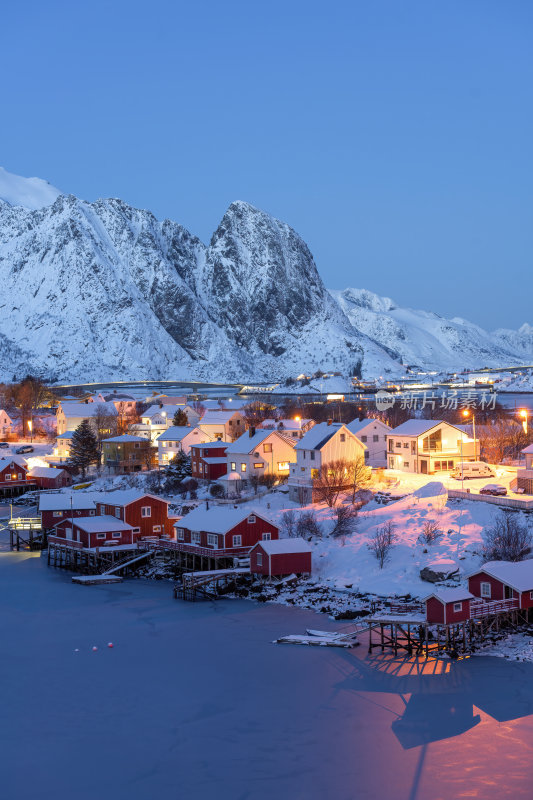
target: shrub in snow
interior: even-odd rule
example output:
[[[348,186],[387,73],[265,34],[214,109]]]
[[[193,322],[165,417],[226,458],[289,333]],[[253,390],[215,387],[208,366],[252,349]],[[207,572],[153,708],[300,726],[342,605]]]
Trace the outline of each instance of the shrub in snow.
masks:
[[[210,486],[209,491],[210,495],[215,498],[219,498],[224,496],[224,489],[222,485],[217,483],[215,483]]]
[[[384,525],[380,526],[374,534],[368,547],[375,557],[378,562],[381,570],[390,556],[390,552],[394,545],[397,539],[394,523],[388,520]]]
[[[332,536],[344,538],[348,535],[354,532],[357,521],[357,508],[352,505],[342,505],[335,508],[334,515],[335,525],[332,531]]]
[[[532,539],[532,534],[514,513],[500,512],[493,527],[487,530],[484,543],[483,556],[486,561],[501,560],[514,562],[523,560],[531,551]]]
[[[443,534],[439,529],[437,523],[430,521],[425,521],[423,525],[423,531],[420,538],[423,542],[430,545],[435,543]]]
[[[297,513],[293,510],[289,510],[284,512],[281,518],[280,525],[281,530],[283,534],[287,537],[295,537],[298,535],[297,530]]]
[[[296,536],[304,538],[309,537],[313,537],[320,538],[322,535],[321,527],[317,520],[315,512],[311,510],[300,512],[296,525]]]

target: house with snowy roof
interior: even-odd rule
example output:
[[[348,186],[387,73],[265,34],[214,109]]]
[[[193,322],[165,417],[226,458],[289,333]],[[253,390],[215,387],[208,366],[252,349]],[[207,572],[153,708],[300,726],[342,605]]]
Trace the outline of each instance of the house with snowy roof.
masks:
[[[4,437],[12,433],[14,429],[16,419],[14,415],[10,416],[4,409],[0,409],[0,437]]]
[[[114,474],[136,472],[153,468],[155,466],[157,451],[146,438],[129,433],[108,438],[102,441],[102,453],[104,465]]]
[[[211,440],[221,440],[227,442],[232,442],[239,438],[246,430],[246,422],[244,417],[240,411],[224,411],[207,411],[199,421],[198,426],[201,430],[208,434]]]
[[[347,424],[347,428],[368,448],[365,451],[365,458],[367,465],[374,468],[387,467],[387,435],[389,435],[392,429],[385,423],[378,419],[366,418],[361,420],[357,419]]]
[[[139,539],[164,536],[173,537],[175,533],[173,526],[176,517],[170,517],[168,513],[169,501],[155,495],[134,489],[127,489],[93,494],[97,515],[111,516],[123,521],[132,526],[133,538],[134,543]]]
[[[312,428],[315,424],[314,420],[310,419],[303,419],[298,416],[293,419],[288,418],[272,419],[266,419],[262,421],[258,427],[262,429],[277,430],[295,439],[301,439],[306,432]]]
[[[40,489],[58,489],[70,486],[72,483],[72,476],[65,470],[52,467],[32,467],[28,475],[28,479]]]
[[[334,423],[329,420],[313,427],[295,444],[296,464],[291,464],[288,484],[290,500],[306,504],[315,500],[314,481],[318,476],[320,469],[331,462],[340,460],[353,461],[363,458],[367,447],[342,423]]]
[[[517,471],[517,476],[516,480],[517,484],[517,491],[520,493],[529,494],[533,495],[533,443],[522,450],[526,460],[525,467],[519,467]]]
[[[225,475],[227,471],[227,465],[226,452],[228,444],[219,440],[191,446],[191,474],[195,479],[213,481],[218,479]]]
[[[15,456],[11,456],[0,459],[0,496],[11,496],[21,494],[27,487],[27,481],[28,467],[25,459]]]
[[[41,522],[43,530],[51,530],[59,520],[67,518],[76,518],[84,516],[96,516],[96,504],[91,494],[83,492],[58,492],[47,494],[40,493],[38,504],[38,512],[41,517]]]
[[[134,544],[135,539],[131,525],[114,517],[105,515],[105,516],[84,517],[64,519],[57,522],[54,527],[53,535],[48,541],[63,540],[78,542],[82,548],[90,548],[111,545],[129,545]]]
[[[291,575],[310,575],[312,570],[312,546],[301,537],[260,541],[253,547],[250,553],[250,573],[270,578]]]
[[[89,420],[103,411],[111,416],[116,416],[117,412],[114,403],[89,403],[65,401],[61,401],[58,405],[56,413],[57,427],[57,435],[60,435],[66,431],[74,431],[85,420]],[[110,429],[108,433],[113,433]]]
[[[296,441],[290,437],[276,430],[260,429],[251,426],[247,432],[228,445],[226,450],[227,478],[234,473],[238,474],[241,482],[269,475],[280,477],[288,477],[291,463],[296,462],[295,447]]]
[[[468,580],[469,591],[476,597],[485,601],[506,600],[516,600],[516,607],[523,609],[533,608],[533,558],[518,562],[498,561],[487,562],[477,571],[469,575]]]
[[[479,454],[479,441],[472,439],[466,426],[456,425],[439,420],[410,419],[387,433],[387,468],[407,472],[429,474],[452,471],[457,463],[478,460]]]
[[[74,431],[65,431],[65,432],[56,436],[55,446],[53,448],[51,454],[44,457],[47,462],[52,465],[60,465],[69,461],[72,438],[74,434]]]
[[[207,508],[203,506],[190,512],[175,523],[177,549],[195,555],[205,556],[216,560],[229,558],[231,564],[234,557],[247,556],[252,548],[257,542],[278,539],[279,531],[275,523],[266,516],[262,510],[238,507],[214,506]]]
[[[166,466],[178,453],[182,452],[188,456],[192,446],[210,442],[211,440],[208,434],[198,427],[184,426],[172,426],[167,429],[158,435],[156,441],[158,449],[158,462],[159,466]]]

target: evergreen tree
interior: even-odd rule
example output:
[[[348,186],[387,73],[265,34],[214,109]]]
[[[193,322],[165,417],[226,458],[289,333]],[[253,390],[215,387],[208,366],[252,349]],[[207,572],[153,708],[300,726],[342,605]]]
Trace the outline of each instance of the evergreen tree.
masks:
[[[74,431],[70,451],[70,463],[81,470],[83,480],[90,465],[94,463],[97,464],[100,462],[100,455],[97,438],[88,419],[83,421]]]
[[[165,470],[166,488],[177,488],[185,478],[192,476],[191,461],[190,456],[185,455],[183,452],[178,452],[169,463]]]
[[[173,426],[184,427],[188,426],[188,419],[186,414],[184,410],[178,408],[175,413],[173,419]]]

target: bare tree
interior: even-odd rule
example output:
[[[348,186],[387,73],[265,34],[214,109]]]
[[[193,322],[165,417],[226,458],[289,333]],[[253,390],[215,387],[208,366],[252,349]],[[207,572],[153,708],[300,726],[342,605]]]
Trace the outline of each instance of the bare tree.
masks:
[[[371,481],[372,473],[371,468],[367,466],[363,456],[360,456],[349,463],[348,469],[352,485],[352,503],[355,502],[357,492],[361,489],[368,487]]]
[[[318,503],[324,503],[332,508],[336,505],[340,492],[352,487],[351,462],[344,459],[338,459],[322,465],[313,481],[313,487]]]
[[[96,437],[100,451],[102,446],[102,441],[117,434],[117,414],[109,411],[108,407],[101,403],[96,405],[95,413],[90,419],[90,423]]]
[[[294,510],[290,509],[283,513],[281,520],[281,529],[286,536],[291,538],[297,536],[297,515]]]
[[[141,442],[137,452],[139,459],[147,470],[153,469],[156,465],[156,456],[157,450],[152,445],[151,440],[147,439],[145,441]]]
[[[392,521],[388,521],[378,528],[373,535],[368,546],[369,550],[373,553],[382,570],[384,565],[390,556],[390,552],[397,540],[394,523]]]
[[[258,427],[268,416],[271,407],[268,406],[259,400],[255,400],[243,407],[242,412],[248,427]]]
[[[34,411],[48,399],[52,396],[50,391],[46,385],[38,378],[28,375],[22,381],[7,386],[4,393],[7,406],[12,406],[19,410],[21,415],[22,431],[22,435],[26,436],[29,430],[28,423]]]
[[[432,521],[425,521],[423,524],[423,531],[419,538],[424,542],[429,545],[434,544],[443,534],[439,529],[437,523]]]
[[[486,561],[499,560],[516,562],[522,560],[531,552],[532,534],[514,513],[500,512],[493,527],[486,531],[483,554]]]

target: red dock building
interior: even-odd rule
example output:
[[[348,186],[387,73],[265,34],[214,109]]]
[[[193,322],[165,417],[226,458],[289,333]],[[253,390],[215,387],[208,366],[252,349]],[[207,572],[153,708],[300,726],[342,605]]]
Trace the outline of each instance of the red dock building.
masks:
[[[296,538],[260,541],[252,548],[250,555],[250,573],[271,577],[280,577],[293,574],[297,575],[310,574],[312,569],[312,548],[303,538]]]

